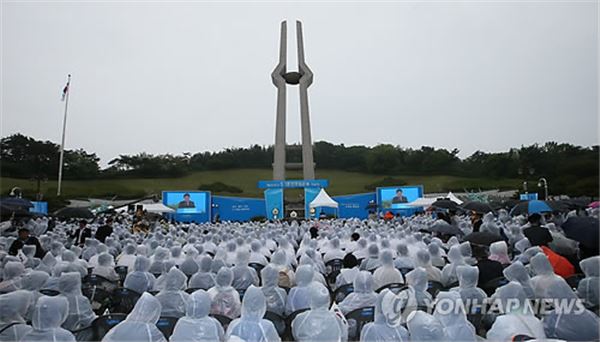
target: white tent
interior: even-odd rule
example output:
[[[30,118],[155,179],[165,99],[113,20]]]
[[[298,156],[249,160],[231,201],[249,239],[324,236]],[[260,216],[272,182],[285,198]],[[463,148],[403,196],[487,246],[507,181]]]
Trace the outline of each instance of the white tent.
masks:
[[[309,205],[310,208],[323,207],[338,208],[339,206],[337,202],[335,201],[326,193],[324,189],[321,189],[317,196],[313,199]]]
[[[161,203],[151,203],[149,204],[143,204],[143,209],[147,211],[149,213],[170,213],[175,212],[175,210]]]
[[[447,196],[448,199],[457,204],[460,205],[464,202],[457,197],[451,192],[449,192]]]
[[[428,207],[430,206],[438,199],[434,198],[428,198],[422,197],[424,198],[419,198],[412,202],[408,203],[408,206],[413,207]]]

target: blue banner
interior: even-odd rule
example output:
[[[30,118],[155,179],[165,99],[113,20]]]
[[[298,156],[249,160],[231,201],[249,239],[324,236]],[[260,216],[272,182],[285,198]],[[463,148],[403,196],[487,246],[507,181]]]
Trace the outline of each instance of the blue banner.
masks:
[[[306,187],[308,188],[304,188],[305,192],[305,218],[315,217],[317,214],[316,212],[315,215],[311,215],[310,210],[310,204],[315,198],[318,194],[320,192],[321,188],[313,187]]]
[[[266,216],[269,219],[280,219],[284,217],[284,193],[282,188],[276,188],[272,189],[268,189],[264,191],[265,200]]]
[[[329,184],[328,180],[322,179],[315,180],[280,180],[266,181],[262,180],[258,182],[258,188],[262,189],[283,188],[326,188]]]
[[[35,206],[29,209],[30,212],[45,214],[48,214],[48,202],[34,201],[30,202]]]
[[[525,201],[534,200],[538,200],[538,194],[536,193],[529,193],[525,194],[520,194],[520,200]]]
[[[339,204],[338,214],[340,218],[355,218],[364,219],[368,218],[369,210],[375,211],[377,209],[370,206],[370,203],[374,204],[376,200],[376,193],[372,193],[354,194],[351,195],[335,196],[331,198]],[[335,210],[331,210],[332,213]]]
[[[218,216],[221,221],[248,221],[254,218],[262,216],[263,217],[268,217],[266,212],[265,199],[248,198],[217,196],[212,196],[212,208],[213,222],[218,214]]]

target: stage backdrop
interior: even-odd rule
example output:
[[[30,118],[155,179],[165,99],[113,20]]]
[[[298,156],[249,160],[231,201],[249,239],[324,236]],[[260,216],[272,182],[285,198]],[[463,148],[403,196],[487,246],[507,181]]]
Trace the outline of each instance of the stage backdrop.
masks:
[[[218,196],[212,196],[212,212],[213,222],[217,215],[218,215],[221,221],[248,221],[253,218],[261,216],[267,218],[265,202],[265,199]]]
[[[177,212],[168,215],[169,219],[173,218],[177,221],[184,222],[208,222],[211,218],[211,193],[204,191],[164,191],[162,195],[163,200],[163,204],[175,210]]]
[[[376,199],[376,192],[371,193],[351,194],[349,195],[333,196],[332,199],[338,202],[339,206],[337,214],[339,218],[355,218],[364,219],[368,218],[369,210],[375,210],[373,209],[369,209],[369,202],[375,203]],[[319,208],[319,212],[315,214],[318,215],[321,211],[329,215],[335,215],[337,211],[333,208]]]

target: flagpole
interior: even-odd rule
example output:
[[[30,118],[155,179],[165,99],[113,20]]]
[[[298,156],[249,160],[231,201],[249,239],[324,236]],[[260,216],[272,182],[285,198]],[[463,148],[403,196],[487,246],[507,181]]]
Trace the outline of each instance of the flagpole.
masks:
[[[58,182],[57,193],[57,197],[61,196],[62,177],[63,167],[64,152],[65,138],[66,126],[69,100],[71,75],[69,73],[67,84],[67,90],[65,96],[64,116],[63,121],[62,139],[60,149],[59,165]]]

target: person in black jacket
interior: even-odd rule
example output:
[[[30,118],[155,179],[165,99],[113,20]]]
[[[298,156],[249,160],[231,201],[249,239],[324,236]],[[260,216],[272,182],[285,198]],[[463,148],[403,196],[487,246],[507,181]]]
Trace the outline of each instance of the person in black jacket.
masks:
[[[476,260],[477,260],[477,264],[475,265],[479,270],[478,287],[481,287],[491,280],[498,278],[503,276],[503,267],[500,262],[488,259],[488,255],[489,247],[475,244],[471,244],[472,248],[472,253]]]
[[[87,226],[87,221],[83,220],[79,220],[79,227],[76,231],[69,235],[70,238],[74,239],[73,242],[74,245],[80,246],[84,245],[86,238],[90,238],[92,237],[92,233],[91,229]]]
[[[36,247],[35,257],[40,259],[44,257],[45,253],[38,239],[35,237],[29,235],[29,230],[25,228],[21,228],[18,232],[18,239],[13,242],[9,248],[9,254],[15,256],[18,254],[19,250],[21,250],[24,245],[35,245]]]
[[[531,226],[523,230],[523,233],[530,242],[532,246],[548,246],[549,243],[553,241],[552,236],[547,228],[541,226],[541,220],[542,218],[540,214],[536,213],[529,215],[528,220]]]
[[[106,224],[98,228],[95,234],[95,238],[101,242],[104,243],[106,238],[112,234],[113,233],[112,222],[112,218],[108,217],[106,221]]]

